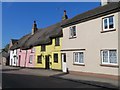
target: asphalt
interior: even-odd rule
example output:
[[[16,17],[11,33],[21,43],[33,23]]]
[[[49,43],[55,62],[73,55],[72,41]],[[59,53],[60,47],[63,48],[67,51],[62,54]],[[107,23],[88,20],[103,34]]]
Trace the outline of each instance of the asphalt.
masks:
[[[22,68],[22,69],[18,67],[17,68],[15,67],[8,67],[10,66],[6,67],[6,66],[2,68],[3,72],[3,79],[2,77],[3,84],[2,82],[3,88],[13,88],[11,87],[17,88],[21,88],[19,87],[26,88],[98,88],[102,89],[100,88],[107,90],[113,89],[117,89],[119,88],[114,85],[113,84],[94,80],[90,80],[90,78],[82,77],[68,74],[58,71],[49,70],[39,69],[32,69]],[[31,84],[35,83],[34,84],[34,85]],[[108,79],[104,80],[105,81]]]
[[[94,86],[81,83],[71,81],[60,79],[50,77],[42,76],[26,75],[15,74],[7,73],[3,73],[3,78],[2,87],[3,89],[8,88],[99,88],[103,89],[100,87],[98,87]],[[107,90],[109,89],[104,89]]]

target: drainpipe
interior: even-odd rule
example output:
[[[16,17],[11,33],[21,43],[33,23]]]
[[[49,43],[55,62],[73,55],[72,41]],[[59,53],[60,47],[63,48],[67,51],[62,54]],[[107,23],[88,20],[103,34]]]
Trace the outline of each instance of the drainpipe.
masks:
[[[25,61],[24,67],[26,67],[27,57],[27,51],[26,49]]]

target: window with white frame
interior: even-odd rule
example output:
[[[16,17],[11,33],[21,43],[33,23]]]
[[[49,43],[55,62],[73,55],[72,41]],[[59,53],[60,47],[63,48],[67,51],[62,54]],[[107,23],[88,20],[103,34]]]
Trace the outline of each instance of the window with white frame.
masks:
[[[73,54],[74,60],[74,64],[84,64],[84,52],[74,52]]]
[[[117,64],[117,50],[101,50],[102,62],[102,64]]]
[[[103,18],[103,31],[107,31],[115,29],[115,21],[114,16],[108,16],[110,17]]]
[[[32,64],[33,56],[34,55],[30,55],[29,59],[29,63]]]
[[[76,37],[76,26],[72,26],[71,28],[70,26],[70,38],[72,38]]]

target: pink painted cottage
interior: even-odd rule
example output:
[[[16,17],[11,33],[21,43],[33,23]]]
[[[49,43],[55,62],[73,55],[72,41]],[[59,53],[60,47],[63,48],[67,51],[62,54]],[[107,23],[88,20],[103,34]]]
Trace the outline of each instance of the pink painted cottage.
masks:
[[[37,30],[37,26],[35,20],[34,22],[32,30],[32,33],[26,35],[21,38],[17,41],[18,42],[14,44],[11,48],[11,50],[13,50],[17,49],[17,53],[16,51],[18,60],[17,65],[21,67],[32,67],[30,68],[34,67],[35,63],[34,64],[35,60],[34,62],[35,58],[34,55],[35,57],[35,49],[32,47],[27,47],[26,44],[27,40],[28,42],[30,38],[35,34]],[[27,48],[24,47],[26,46]]]

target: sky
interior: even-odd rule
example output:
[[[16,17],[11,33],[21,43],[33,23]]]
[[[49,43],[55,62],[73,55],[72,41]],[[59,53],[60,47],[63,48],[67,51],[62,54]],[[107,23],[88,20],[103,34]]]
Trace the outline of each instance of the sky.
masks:
[[[11,42],[9,41],[12,39],[19,39],[23,36],[29,33],[31,33],[32,29],[33,22],[35,19],[38,27],[39,28],[44,28],[51,25],[61,21],[62,20],[63,12],[65,9],[67,12],[68,18],[71,18],[86,11],[93,9],[99,6],[100,6],[100,2],[2,2],[2,47]]]

